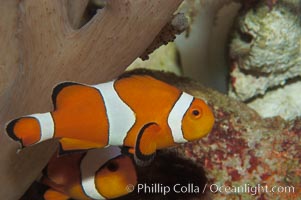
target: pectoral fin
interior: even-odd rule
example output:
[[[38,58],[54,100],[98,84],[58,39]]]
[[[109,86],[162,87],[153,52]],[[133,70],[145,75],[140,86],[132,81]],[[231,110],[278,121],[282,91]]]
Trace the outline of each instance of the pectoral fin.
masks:
[[[136,144],[134,148],[134,158],[136,163],[140,166],[145,166],[150,164],[154,158],[156,151],[157,146],[156,145],[156,136],[160,129],[160,127],[155,123],[148,123],[150,124],[145,125],[140,131],[137,137]],[[131,149],[128,151],[131,152]]]
[[[44,194],[43,196],[44,200],[70,200],[72,199],[68,196],[62,193],[52,189],[48,189]]]
[[[85,151],[91,149],[100,147],[100,145],[99,144],[88,141],[81,140],[68,138],[64,138],[60,139],[60,144],[59,155],[70,153],[76,151]]]

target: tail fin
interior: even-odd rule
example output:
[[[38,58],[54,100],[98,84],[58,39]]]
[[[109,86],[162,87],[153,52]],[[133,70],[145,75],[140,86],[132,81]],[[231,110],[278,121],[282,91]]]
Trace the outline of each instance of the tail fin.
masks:
[[[7,125],[6,130],[9,136],[16,141],[22,142],[21,143],[23,148],[24,147],[29,146],[33,144],[41,142],[48,139],[52,138],[54,133],[54,125],[52,117],[50,113],[46,113],[42,114],[36,114],[29,116],[19,118],[12,121]]]

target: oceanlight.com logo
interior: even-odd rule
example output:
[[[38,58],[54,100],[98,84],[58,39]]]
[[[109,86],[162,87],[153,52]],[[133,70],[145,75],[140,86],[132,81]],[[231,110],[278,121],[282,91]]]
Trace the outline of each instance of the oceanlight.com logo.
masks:
[[[230,194],[247,193],[253,195],[255,195],[265,193],[295,193],[295,187],[293,186],[275,186],[269,187],[268,185],[264,185],[258,184],[254,186],[252,186],[249,184],[245,184],[241,186],[223,186],[225,185],[220,186],[216,184],[210,184],[212,185],[207,184],[204,186],[205,190],[204,191],[208,190],[213,193],[221,193]]]
[[[171,192],[175,193],[184,194],[198,194],[202,193],[203,194],[206,192],[217,193],[232,194],[247,193],[251,195],[256,195],[264,193],[295,193],[295,186],[271,186],[256,184],[258,185],[253,186],[249,184],[245,184],[240,186],[230,186],[214,184],[208,184],[204,185],[201,189],[200,187],[191,183],[185,185],[177,184],[172,186],[164,185],[160,183],[155,183],[149,184],[143,183],[145,184],[137,184],[136,188],[132,185],[128,185],[126,189],[130,192],[136,190],[138,194],[144,193],[145,194],[159,194],[166,195]]]

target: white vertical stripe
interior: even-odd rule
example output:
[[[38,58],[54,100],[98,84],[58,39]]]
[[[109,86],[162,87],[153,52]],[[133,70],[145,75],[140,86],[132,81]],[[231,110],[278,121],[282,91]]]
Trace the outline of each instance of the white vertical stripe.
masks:
[[[82,187],[85,194],[89,197],[93,199],[106,199],[99,192],[96,187],[95,182],[95,175],[98,170],[108,161],[120,155],[121,155],[120,149],[118,147],[110,146],[110,147],[98,149],[89,150],[83,159],[82,158],[80,169],[81,169]]]
[[[40,127],[41,136],[39,141],[37,143],[53,138],[54,134],[54,122],[50,112],[46,112],[48,113],[41,113],[29,115],[28,117],[32,117],[38,120]]]
[[[191,104],[193,100],[193,96],[190,95],[184,92],[183,92],[180,97],[175,104],[170,113],[168,117],[168,124],[171,130],[174,141],[174,142],[179,143],[187,142],[188,141],[184,138],[182,130],[182,120],[186,112]]]
[[[96,85],[92,86],[99,90],[103,98],[105,104],[107,117],[108,117],[109,127],[109,144],[112,145],[123,145],[123,142],[128,132],[135,122],[135,115],[134,113],[129,106],[122,101],[115,90],[114,85],[114,81],[110,82]]]

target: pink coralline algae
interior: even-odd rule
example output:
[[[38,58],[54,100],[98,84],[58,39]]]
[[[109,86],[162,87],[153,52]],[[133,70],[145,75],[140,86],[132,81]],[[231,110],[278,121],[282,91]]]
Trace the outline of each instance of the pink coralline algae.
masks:
[[[277,187],[282,188],[289,187],[293,187],[295,191],[274,193],[268,192],[264,192],[256,194],[252,194],[247,192],[237,193],[213,193],[209,191],[207,195],[214,199],[222,199],[226,196],[235,199],[254,199],[254,195],[258,199],[277,199],[276,196],[280,199],[296,199],[300,198],[301,192],[301,172],[300,168],[301,158],[300,128],[299,125],[301,118],[291,122],[287,122],[278,119],[262,120],[249,118],[249,122],[244,119],[239,124],[236,115],[247,114],[245,110],[241,110],[236,113],[222,113],[221,109],[215,110],[217,118],[216,123],[214,128],[207,138],[191,143],[186,144],[176,150],[183,156],[188,157],[197,162],[204,167],[210,184],[220,184],[220,186],[242,186],[247,184],[251,187],[260,185],[268,188]]]

